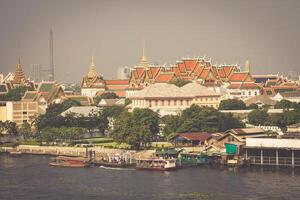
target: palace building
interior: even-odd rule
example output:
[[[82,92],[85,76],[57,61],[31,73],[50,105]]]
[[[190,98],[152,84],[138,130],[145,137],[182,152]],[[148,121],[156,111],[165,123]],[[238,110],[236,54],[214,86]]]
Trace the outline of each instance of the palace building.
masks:
[[[161,115],[176,114],[189,107],[193,104],[209,107],[218,108],[220,101],[221,95],[208,88],[197,83],[188,83],[182,87],[178,87],[172,84],[164,83],[156,83],[148,86],[141,90],[137,91],[134,95],[130,97],[133,103],[129,106],[132,110],[135,108],[149,108],[160,113]]]
[[[106,91],[105,90],[105,82],[102,76],[103,75],[98,74],[96,70],[96,65],[95,67],[93,56],[92,59],[89,71],[87,75],[83,77],[83,79],[81,83],[81,94],[85,96],[92,97],[96,96],[97,93]]]
[[[85,77],[84,75],[81,85],[81,94],[84,96],[93,97],[98,96],[104,93],[110,92],[114,92],[115,93],[120,97],[125,97],[125,91],[128,86],[129,83],[127,79],[123,80],[104,80],[103,76],[97,73],[95,64],[94,63],[93,56],[89,72]]]

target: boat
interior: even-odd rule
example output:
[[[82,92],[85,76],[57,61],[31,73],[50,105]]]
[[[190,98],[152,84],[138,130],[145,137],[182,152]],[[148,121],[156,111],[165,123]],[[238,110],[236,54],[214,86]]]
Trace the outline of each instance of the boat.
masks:
[[[89,159],[85,157],[73,157],[63,156],[59,156],[55,158],[54,158],[52,162],[49,163],[50,166],[61,167],[69,167],[80,168],[89,167],[91,163],[90,164],[90,159]]]
[[[141,170],[152,170],[165,171],[172,170],[176,169],[176,159],[172,159],[156,158],[151,158],[149,159],[136,159],[136,169]]]
[[[18,156],[22,154],[22,152],[20,151],[12,151],[8,153],[11,155],[16,156]]]
[[[93,164],[97,165],[98,166],[108,167],[113,168],[123,168],[128,167],[132,165],[131,161],[132,160],[128,158],[120,155],[121,154],[115,154],[111,157],[109,156],[103,157],[102,156],[100,160],[93,160]]]
[[[177,165],[178,163],[179,167],[188,167],[197,166],[205,164],[209,164],[209,160],[207,155],[206,154],[198,153],[181,153],[178,158],[177,161]]]

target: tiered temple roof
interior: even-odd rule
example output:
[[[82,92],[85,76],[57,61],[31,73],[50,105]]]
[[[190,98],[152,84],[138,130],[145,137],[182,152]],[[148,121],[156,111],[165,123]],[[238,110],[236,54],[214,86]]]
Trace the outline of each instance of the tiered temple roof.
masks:
[[[28,82],[24,74],[21,64],[20,59],[19,60],[19,61],[17,65],[16,64],[16,69],[13,80],[12,79],[12,84],[15,85],[26,85]]]

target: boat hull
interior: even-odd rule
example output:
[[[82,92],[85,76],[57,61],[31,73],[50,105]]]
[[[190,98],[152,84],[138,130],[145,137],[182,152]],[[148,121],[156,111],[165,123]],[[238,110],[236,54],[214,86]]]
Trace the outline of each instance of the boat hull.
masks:
[[[139,170],[145,170],[160,171],[172,171],[176,169],[176,167],[172,168],[168,168],[158,167],[155,168],[151,167],[138,167],[137,165],[136,169]]]
[[[84,168],[89,167],[89,164],[72,164],[64,163],[66,164],[60,163],[51,162],[50,161],[49,166],[58,167],[63,167],[78,168]]]

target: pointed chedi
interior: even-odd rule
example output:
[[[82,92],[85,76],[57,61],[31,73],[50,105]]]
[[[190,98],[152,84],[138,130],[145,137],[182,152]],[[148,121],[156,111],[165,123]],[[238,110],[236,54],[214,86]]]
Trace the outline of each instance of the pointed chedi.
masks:
[[[143,42],[143,50],[142,54],[141,63],[140,62],[141,66],[144,66],[142,67],[146,68],[148,67],[148,63],[145,51],[145,46]]]
[[[16,69],[14,77],[12,81],[13,84],[16,85],[20,85],[25,84],[26,80],[26,78],[23,71],[20,60],[20,59],[19,57],[19,61],[17,65],[16,64]]]
[[[90,78],[98,76],[98,74],[96,70],[96,67],[94,63],[94,58],[92,55],[92,58],[90,68],[87,76]]]

